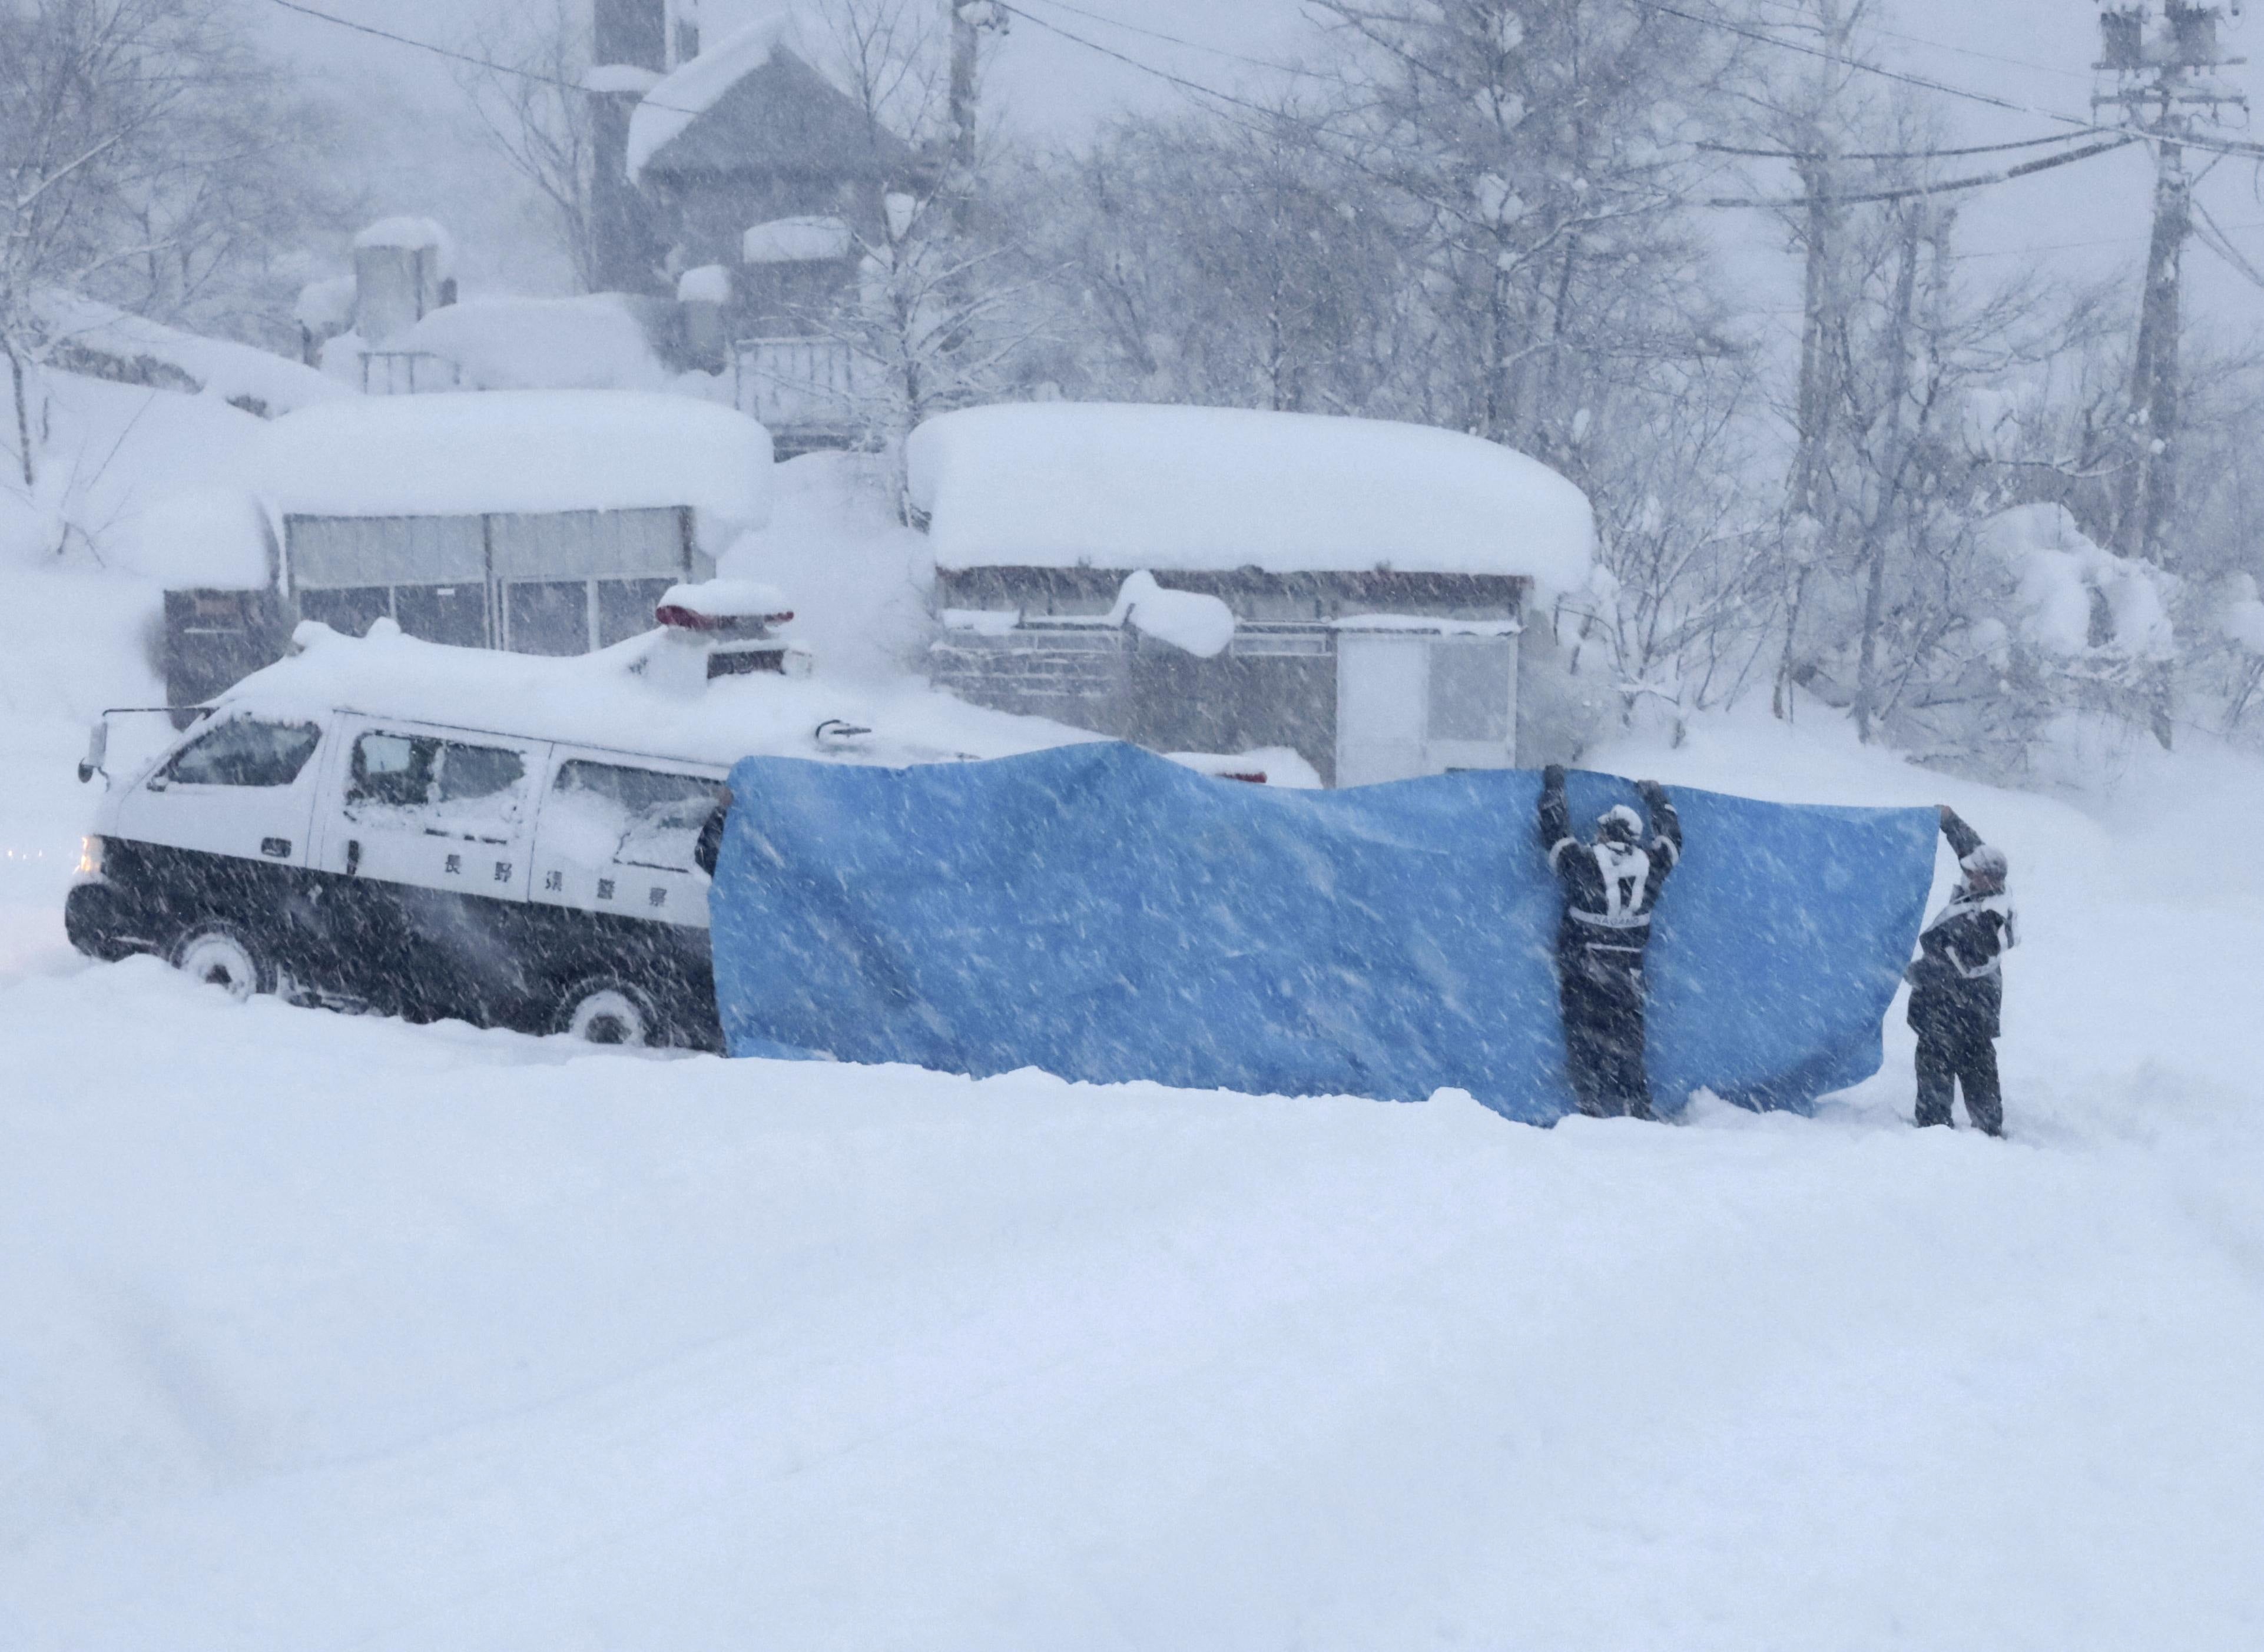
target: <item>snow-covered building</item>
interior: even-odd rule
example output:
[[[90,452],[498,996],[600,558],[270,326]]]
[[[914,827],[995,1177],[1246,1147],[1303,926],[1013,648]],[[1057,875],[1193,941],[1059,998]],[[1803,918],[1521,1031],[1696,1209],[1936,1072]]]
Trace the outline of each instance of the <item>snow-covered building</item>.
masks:
[[[1581,490],[1535,460],[1465,434],[1381,421],[1217,409],[1046,402],[966,409],[926,423],[910,440],[911,497],[926,516],[941,634],[931,654],[934,682],[980,704],[1054,719],[1165,750],[1296,750],[1329,784],[1350,785],[1517,762],[1522,676],[1544,667],[1521,659],[1520,638],[1535,590],[1576,590],[1588,578],[1593,516]]]
[[[673,584],[712,577],[718,550],[767,518],[772,449],[766,431],[734,410],[680,396],[597,391],[343,398],[278,419],[264,431],[251,460],[253,507],[208,502],[186,513],[162,551],[143,555],[167,584],[169,691],[173,704],[194,704],[276,656],[295,624],[311,619],[358,636],[381,617],[427,641],[538,655],[581,655],[652,628],[656,605]]]
[[[766,424],[787,451],[836,444],[845,431],[853,366],[846,344],[825,335],[815,319],[853,286],[864,250],[885,240],[888,195],[915,182],[924,163],[911,147],[878,125],[798,47],[790,11],[782,5],[727,33],[703,38],[664,0],[602,0],[599,19],[601,44],[642,54],[635,62],[602,64],[595,73],[603,101],[626,107],[618,164],[635,189],[654,265],[692,279],[678,293],[686,313],[682,341],[696,366],[729,368],[739,407]]]

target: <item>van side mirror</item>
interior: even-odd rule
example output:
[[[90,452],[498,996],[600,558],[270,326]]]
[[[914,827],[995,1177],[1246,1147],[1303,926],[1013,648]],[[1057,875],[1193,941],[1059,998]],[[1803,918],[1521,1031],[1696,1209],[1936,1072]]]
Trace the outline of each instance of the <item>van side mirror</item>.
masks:
[[[86,784],[98,773],[107,774],[103,766],[105,758],[108,730],[107,716],[98,718],[91,731],[87,754],[77,765],[77,777],[81,784]]]

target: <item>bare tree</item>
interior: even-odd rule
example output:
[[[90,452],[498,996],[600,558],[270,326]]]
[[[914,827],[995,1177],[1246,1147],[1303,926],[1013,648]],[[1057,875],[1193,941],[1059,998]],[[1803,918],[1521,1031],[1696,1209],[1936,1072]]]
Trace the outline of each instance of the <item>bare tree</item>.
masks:
[[[596,95],[581,89],[591,64],[586,8],[570,0],[537,0],[528,7],[498,15],[473,35],[471,54],[496,67],[463,66],[459,80],[490,148],[535,190],[578,286],[587,293],[603,288],[606,267],[595,198]]]
[[[45,295],[57,291],[91,294],[152,317],[256,336],[278,292],[272,250],[310,223],[325,227],[338,205],[301,170],[329,137],[324,118],[293,96],[258,54],[227,0],[5,0],[0,6],[0,352],[8,362],[16,467],[27,490],[38,487],[44,402],[39,371],[60,343]]]

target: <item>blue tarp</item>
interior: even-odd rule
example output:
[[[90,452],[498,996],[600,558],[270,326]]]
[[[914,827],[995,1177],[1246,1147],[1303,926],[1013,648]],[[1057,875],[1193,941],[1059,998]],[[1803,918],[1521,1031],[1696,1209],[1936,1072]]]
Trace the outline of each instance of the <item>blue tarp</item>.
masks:
[[[1533,824],[1540,777],[1524,771],[1468,772],[1335,792],[1295,792],[1211,779],[1128,745],[1099,743],[984,762],[887,770],[768,757],[741,762],[711,906],[718,1004],[731,1054],[906,1063],[979,1076],[1032,1066],[1074,1079],[1411,1100],[1454,1085],[1513,1119],[1548,1123],[1571,1111],[1552,962],[1560,900]],[[1791,807],[1676,787],[1687,852],[1661,900],[1651,955],[1650,1069],[1661,1108],[1672,1111],[1699,1086],[1746,1105],[1803,1107],[1877,1070],[1883,1021],[1921,920],[1934,860],[1933,812]],[[1617,778],[1576,772],[1569,783],[1576,822],[1634,795]]]

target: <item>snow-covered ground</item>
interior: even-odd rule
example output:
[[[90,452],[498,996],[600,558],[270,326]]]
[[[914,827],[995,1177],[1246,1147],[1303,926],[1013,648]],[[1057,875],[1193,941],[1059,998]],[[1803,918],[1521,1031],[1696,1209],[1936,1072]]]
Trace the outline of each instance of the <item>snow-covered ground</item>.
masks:
[[[1891,1028],[1888,1071],[1812,1121],[1701,1109],[1687,1127],[1510,1127],[1459,1097],[1402,1106],[591,1051],[565,1042],[229,1002],[148,961],[89,967],[62,946],[59,901],[91,796],[72,782],[84,699],[132,699],[131,626],[112,620],[91,685],[11,669],[0,726],[0,1644],[12,1648],[854,1647],[2245,1648],[2264,1639],[2264,1439],[2253,1401],[2264,1355],[2264,869],[2242,845],[2264,796],[2264,768],[2223,754],[2134,755],[2114,798],[2079,808],[1912,772],[1820,725],[1702,724],[1683,749],[1610,750],[1598,764],[1767,796],[1955,803],[2011,852],[2024,922],[2004,1051],[2014,1141],[1909,1130],[1908,1036]],[[43,576],[50,626],[118,605]]]

